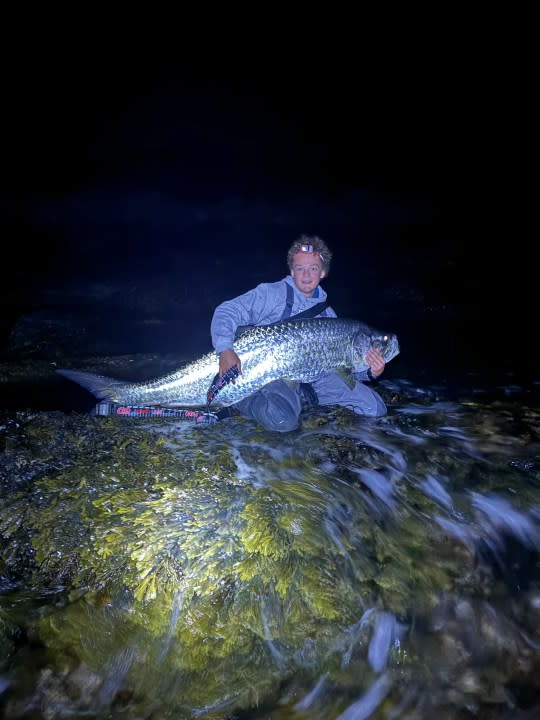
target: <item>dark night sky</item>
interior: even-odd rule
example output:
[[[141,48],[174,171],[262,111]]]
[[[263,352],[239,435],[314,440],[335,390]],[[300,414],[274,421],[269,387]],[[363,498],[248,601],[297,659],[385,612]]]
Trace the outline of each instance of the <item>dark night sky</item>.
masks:
[[[377,321],[382,300],[395,302],[395,318],[411,309],[403,297],[421,292],[425,305],[452,308],[452,331],[465,350],[472,341],[475,362],[482,362],[483,347],[524,349],[514,357],[517,367],[529,352],[514,339],[529,328],[534,271],[527,243],[531,234],[521,227],[528,199],[526,173],[515,174],[523,164],[523,138],[514,132],[524,103],[517,87],[493,63],[459,64],[452,55],[402,63],[399,57],[359,56],[352,47],[344,55],[318,56],[301,51],[278,62],[274,56],[260,62],[245,53],[233,61],[219,55],[211,62],[134,59],[133,53],[112,61],[80,55],[68,62],[65,54],[43,57],[7,80],[8,122],[4,135],[4,246],[14,258],[3,270],[3,341],[19,315],[37,307],[42,287],[60,293],[81,276],[88,282],[114,281],[127,273],[151,283],[152,274],[170,272],[170,281],[212,303],[285,275],[285,250],[300,232],[322,234],[335,252],[335,261],[327,288],[339,314],[360,310]],[[208,308],[199,320],[208,325]]]

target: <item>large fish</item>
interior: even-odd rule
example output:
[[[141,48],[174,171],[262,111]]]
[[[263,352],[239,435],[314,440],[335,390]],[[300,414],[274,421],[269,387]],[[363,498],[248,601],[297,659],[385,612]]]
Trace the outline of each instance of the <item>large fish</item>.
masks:
[[[309,383],[326,371],[338,371],[351,385],[354,381],[352,372],[366,370],[368,365],[364,356],[370,347],[378,347],[387,363],[399,353],[398,339],[394,334],[383,334],[358,321],[339,318],[312,318],[280,322],[268,325],[248,328],[237,336],[233,347],[242,361],[242,372],[235,382],[226,384],[218,393],[211,407],[224,407],[240,401],[273,380],[282,379],[287,381]],[[57,372],[87,389],[99,399],[125,405],[176,407],[207,407],[208,391],[216,377],[219,361],[215,352],[211,352],[173,372],[149,381],[128,382],[88,372],[60,369]]]

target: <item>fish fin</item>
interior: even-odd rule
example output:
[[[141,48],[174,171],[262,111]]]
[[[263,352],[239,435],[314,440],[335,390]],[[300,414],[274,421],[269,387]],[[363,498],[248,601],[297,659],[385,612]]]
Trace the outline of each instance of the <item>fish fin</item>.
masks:
[[[125,381],[115,379],[105,376],[88,372],[63,369],[57,369],[55,372],[80,385],[92,393],[98,400],[114,400],[114,395],[116,387],[120,385],[126,385]]]
[[[353,389],[356,383],[356,379],[353,374],[353,372],[349,369],[340,368],[335,370],[335,372],[345,383],[349,388],[349,389]]]

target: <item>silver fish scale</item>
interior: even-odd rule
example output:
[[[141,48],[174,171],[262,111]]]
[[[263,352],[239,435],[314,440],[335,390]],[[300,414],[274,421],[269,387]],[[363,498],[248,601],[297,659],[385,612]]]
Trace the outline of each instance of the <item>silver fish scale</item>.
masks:
[[[359,370],[367,368],[364,355],[373,340],[380,337],[378,333],[361,322],[339,318],[317,318],[284,322],[251,328],[242,333],[234,343],[234,347],[242,362],[242,373],[234,383],[230,383],[220,390],[212,404],[216,408],[236,403],[268,383],[279,378],[300,382],[310,382],[326,371],[353,367],[353,350],[354,354],[354,369]],[[187,407],[202,407],[206,405],[208,390],[218,371],[218,361],[216,353],[212,352],[176,371],[148,382],[116,384],[110,387],[108,395],[113,402],[129,405],[153,405]],[[395,339],[395,344],[392,348],[392,357],[398,353],[396,336],[388,336]]]

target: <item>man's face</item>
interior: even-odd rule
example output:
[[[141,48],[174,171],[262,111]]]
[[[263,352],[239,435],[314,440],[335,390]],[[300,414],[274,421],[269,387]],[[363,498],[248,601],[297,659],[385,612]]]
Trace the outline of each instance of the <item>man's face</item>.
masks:
[[[294,259],[291,271],[291,275],[297,288],[307,297],[311,297],[319,282],[326,275],[322,267],[322,262],[318,253],[311,253],[299,252],[294,255]]]

